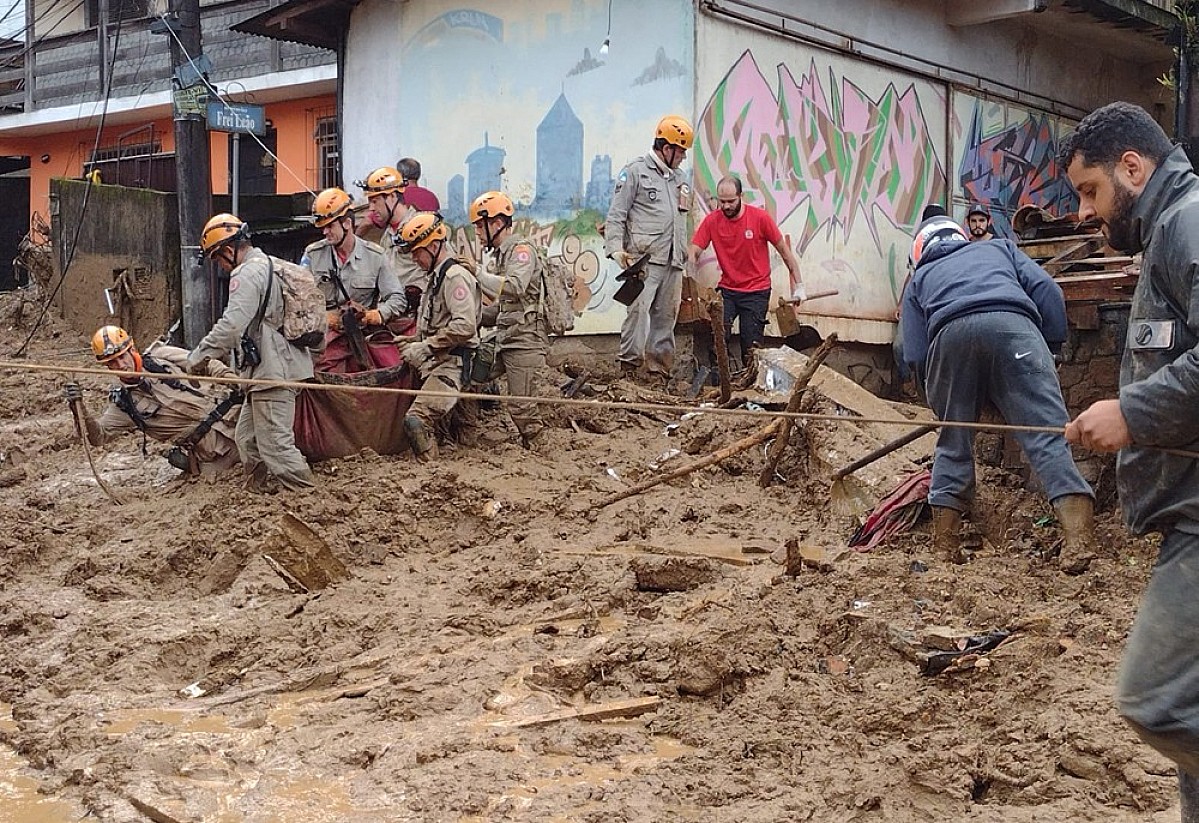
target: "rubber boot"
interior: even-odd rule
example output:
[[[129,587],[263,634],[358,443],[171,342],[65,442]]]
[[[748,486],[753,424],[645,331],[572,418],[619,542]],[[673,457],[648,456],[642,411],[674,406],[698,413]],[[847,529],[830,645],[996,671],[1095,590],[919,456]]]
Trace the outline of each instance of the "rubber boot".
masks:
[[[428,462],[437,456],[436,442],[421,418],[408,414],[404,419],[403,424],[406,436],[416,458],[422,462]]]
[[[1179,790],[1181,813],[1180,819],[1182,823],[1199,823],[1199,779],[1180,769],[1178,773]]]
[[[1095,557],[1095,531],[1093,501],[1089,496],[1075,494],[1061,497],[1054,501],[1053,505],[1064,535],[1064,542],[1059,555],[1058,564],[1060,569],[1067,574],[1076,575],[1085,572]]]
[[[933,548],[937,556],[957,564],[965,563],[965,559],[961,549],[960,532],[962,521],[962,513],[950,507],[936,506],[931,506],[933,522]]]

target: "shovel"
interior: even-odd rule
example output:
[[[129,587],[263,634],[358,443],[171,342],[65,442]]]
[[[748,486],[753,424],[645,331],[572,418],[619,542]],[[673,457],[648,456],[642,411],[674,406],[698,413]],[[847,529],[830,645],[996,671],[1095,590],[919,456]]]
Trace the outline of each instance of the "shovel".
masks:
[[[624,281],[613,296],[613,300],[629,307],[645,288],[641,275],[650,257],[650,253],[645,253],[615,278],[619,281]]]
[[[834,472],[831,478],[833,482],[830,491],[830,504],[835,514],[847,516],[869,510],[875,503],[864,490],[846,482],[845,478],[858,470],[936,430],[936,425],[924,425],[907,433],[902,436],[879,447],[860,458]]]

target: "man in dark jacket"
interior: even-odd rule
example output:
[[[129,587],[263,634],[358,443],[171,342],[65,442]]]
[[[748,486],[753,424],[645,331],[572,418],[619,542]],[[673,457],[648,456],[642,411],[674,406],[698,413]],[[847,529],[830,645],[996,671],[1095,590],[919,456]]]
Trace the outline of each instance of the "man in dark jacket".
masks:
[[[947,217],[933,217],[918,228],[910,257],[916,270],[904,293],[901,320],[907,365],[926,388],[928,401],[940,420],[973,422],[989,400],[1009,424],[1042,427],[1063,427],[1068,420],[1050,348],[1060,348],[1067,333],[1064,298],[1058,284],[1008,240],[970,243],[959,225]],[[1066,537],[1059,561],[1064,571],[1079,574],[1090,563],[1094,539],[1093,492],[1078,471],[1063,435],[1040,432],[1020,432],[1015,435],[1056,511]],[[974,493],[973,429],[943,426],[936,447],[928,500],[934,515],[934,549],[960,563],[959,531],[963,512],[969,508]]]
[[[1141,275],[1134,292],[1121,370],[1119,398],[1097,401],[1066,428],[1069,440],[1098,451],[1117,451],[1117,485],[1125,519],[1133,533],[1162,533],[1158,559],[1143,597],[1122,662],[1117,690],[1118,709],[1145,741],[1178,764],[1184,823],[1199,821],[1199,596],[1199,460],[1159,450],[1163,448],[1199,451],[1199,181],[1183,149],[1173,147],[1163,130],[1143,109],[1129,103],[1113,103],[1088,115],[1062,144],[1058,161],[1080,196],[1079,219],[1099,219],[1110,246],[1128,253],[1143,252]]]

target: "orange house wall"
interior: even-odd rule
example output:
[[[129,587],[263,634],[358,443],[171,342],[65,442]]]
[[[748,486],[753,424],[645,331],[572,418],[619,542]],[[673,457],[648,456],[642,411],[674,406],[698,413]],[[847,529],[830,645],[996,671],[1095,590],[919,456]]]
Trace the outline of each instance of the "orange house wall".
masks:
[[[53,177],[81,177],[84,162],[95,142],[95,130],[87,129],[30,137],[0,138],[0,156],[30,156],[30,218],[36,212],[49,219],[49,201],[50,181]],[[315,188],[317,184],[315,163],[316,155],[313,134],[314,124],[309,122],[308,111],[315,109],[333,109],[337,103],[333,94],[267,104],[266,115],[277,129],[277,153],[281,161],[276,170],[276,193],[289,194]],[[211,181],[214,193],[228,193],[228,139],[225,133],[212,132],[210,136]],[[164,152],[174,151],[173,122],[168,118],[152,121]],[[112,146],[119,136],[131,128],[128,123],[104,129],[101,146]],[[43,155],[49,155],[49,162],[40,161]]]

